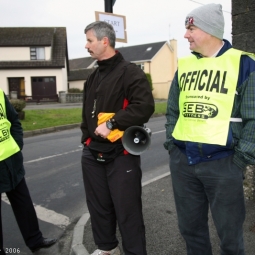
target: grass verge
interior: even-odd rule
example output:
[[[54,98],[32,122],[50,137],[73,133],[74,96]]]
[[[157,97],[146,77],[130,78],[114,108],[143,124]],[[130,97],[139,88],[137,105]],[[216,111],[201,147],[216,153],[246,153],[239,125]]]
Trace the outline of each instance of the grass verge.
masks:
[[[81,121],[82,108],[73,108],[71,109],[48,109],[28,110],[24,110],[25,112],[25,119],[21,121],[22,126],[24,131],[31,131],[44,128],[53,127],[70,124],[80,123]],[[155,103],[155,110],[154,114],[156,115],[165,114],[166,108],[166,102],[159,102]]]

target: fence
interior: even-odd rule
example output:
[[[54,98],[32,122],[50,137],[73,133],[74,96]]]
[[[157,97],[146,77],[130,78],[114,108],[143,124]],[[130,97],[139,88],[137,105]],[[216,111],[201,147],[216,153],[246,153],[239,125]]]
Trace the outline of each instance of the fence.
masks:
[[[27,96],[20,96],[19,99],[22,99],[26,101],[27,103],[32,102],[40,103],[47,102],[58,102],[59,100],[58,95],[56,94],[52,95],[47,95],[43,96],[39,95]]]
[[[59,95],[46,95],[42,96],[40,95],[26,96],[18,96],[16,91],[13,92],[12,91],[8,97],[8,98],[13,99],[21,99],[25,100],[28,103],[32,102],[34,103],[53,102],[68,103],[72,103],[83,102],[83,93],[66,93],[65,91],[61,91],[60,90]]]
[[[83,100],[83,93],[70,93],[60,92],[60,97],[59,95],[60,101],[60,103],[73,103],[82,102]]]
[[[59,98],[57,94],[47,95],[34,95],[30,96],[26,95],[18,95],[18,92],[16,91],[11,91],[9,96],[8,97],[8,98],[13,99],[19,99],[24,100],[28,103],[32,103],[51,102],[58,102],[59,100]]]

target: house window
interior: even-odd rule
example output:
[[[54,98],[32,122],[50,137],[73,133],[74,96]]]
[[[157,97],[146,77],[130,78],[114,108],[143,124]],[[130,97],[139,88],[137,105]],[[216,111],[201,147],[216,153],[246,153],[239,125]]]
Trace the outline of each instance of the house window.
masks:
[[[56,80],[55,77],[32,77],[32,82],[35,82],[33,83],[38,82],[36,83],[41,82],[45,83],[54,82],[55,84]]]
[[[48,83],[49,82],[55,82],[55,78],[53,77],[45,77],[44,80],[44,82]]]
[[[30,59],[33,60],[45,60],[45,49],[42,47],[31,47],[30,50]]]
[[[144,63],[140,63],[136,65],[139,66],[143,71],[144,69]]]

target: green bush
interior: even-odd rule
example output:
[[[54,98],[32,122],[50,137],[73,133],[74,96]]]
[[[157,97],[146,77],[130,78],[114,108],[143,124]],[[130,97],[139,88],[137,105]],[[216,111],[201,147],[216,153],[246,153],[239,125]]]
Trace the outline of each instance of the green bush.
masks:
[[[150,85],[151,89],[152,90],[153,90],[152,79],[150,74],[149,73],[145,73],[148,81]]]
[[[13,105],[14,109],[18,112],[22,112],[22,111],[26,106],[26,102],[24,100],[18,99],[10,99],[10,103]]]
[[[68,93],[83,93],[81,92],[83,91],[78,88],[70,88],[69,90],[68,88]]]

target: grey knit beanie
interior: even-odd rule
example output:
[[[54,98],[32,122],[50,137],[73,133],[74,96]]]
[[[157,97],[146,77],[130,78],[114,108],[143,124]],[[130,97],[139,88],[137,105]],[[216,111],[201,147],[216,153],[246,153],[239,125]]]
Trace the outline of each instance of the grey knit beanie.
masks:
[[[222,40],[223,39],[224,27],[224,19],[222,11],[222,5],[220,4],[207,4],[202,6],[195,9],[188,14],[186,18],[185,23],[186,28],[191,25],[193,25],[199,28],[205,32],[214,36]]]

